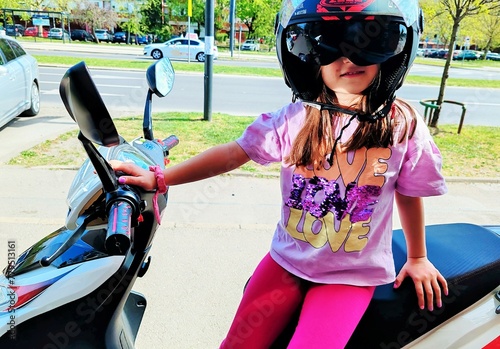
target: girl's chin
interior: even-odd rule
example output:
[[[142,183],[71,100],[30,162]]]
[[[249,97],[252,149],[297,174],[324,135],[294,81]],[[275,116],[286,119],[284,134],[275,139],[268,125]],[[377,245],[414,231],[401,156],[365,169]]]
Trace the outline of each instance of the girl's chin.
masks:
[[[342,89],[336,89],[338,90],[334,90],[334,92],[339,102],[346,101],[356,101],[363,96],[362,95],[359,91],[353,91]]]

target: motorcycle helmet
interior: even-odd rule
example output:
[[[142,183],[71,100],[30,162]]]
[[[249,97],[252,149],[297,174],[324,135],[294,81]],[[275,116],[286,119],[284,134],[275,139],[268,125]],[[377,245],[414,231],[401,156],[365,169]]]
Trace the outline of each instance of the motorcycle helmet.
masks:
[[[416,0],[284,0],[276,24],[276,45],[278,58],[286,83],[291,89],[295,97],[306,102],[315,103],[323,88],[320,67],[331,63],[342,56],[348,58],[355,64],[361,66],[380,64],[379,82],[369,101],[369,114],[357,119],[374,121],[387,115],[394,99],[396,90],[401,86],[415,58],[423,23],[422,13]],[[348,112],[340,108],[334,107],[330,109]]]

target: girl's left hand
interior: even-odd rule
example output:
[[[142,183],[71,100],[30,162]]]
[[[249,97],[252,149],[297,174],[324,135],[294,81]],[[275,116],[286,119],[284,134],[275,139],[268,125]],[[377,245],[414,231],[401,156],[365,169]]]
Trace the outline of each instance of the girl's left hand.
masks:
[[[446,280],[430,261],[429,261],[427,257],[421,257],[419,258],[408,258],[407,261],[399,273],[394,283],[394,288],[398,288],[407,276],[411,277],[414,282],[420,309],[424,309],[427,301],[427,307],[430,312],[434,309],[434,301],[439,309],[442,305],[442,300],[441,296],[443,291],[444,295],[448,295],[448,286]]]

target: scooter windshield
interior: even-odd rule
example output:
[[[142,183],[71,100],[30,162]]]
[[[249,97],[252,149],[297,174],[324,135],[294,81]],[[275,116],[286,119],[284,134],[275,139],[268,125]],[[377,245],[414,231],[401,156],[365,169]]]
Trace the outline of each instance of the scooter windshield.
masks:
[[[70,229],[76,229],[76,223],[78,218],[86,208],[87,208],[96,200],[97,200],[102,192],[102,184],[99,178],[94,171],[94,167],[90,161],[86,160],[76,175],[68,193],[67,202],[69,209],[66,221],[66,226]],[[117,160],[125,162],[132,162],[141,167],[147,169],[155,163],[142,152],[127,143],[123,143],[114,147],[100,147],[99,151],[106,160]]]
[[[44,268],[39,264],[42,258],[51,256],[69,237],[74,232],[63,227],[47,236],[32,246],[22,254],[21,254],[13,268],[3,270],[5,275],[8,271],[9,276],[15,276],[39,268]],[[81,238],[77,241],[52,263],[51,266],[58,268],[80,263],[89,260],[104,257],[109,255],[105,252],[103,236],[106,234],[103,229],[86,230]]]

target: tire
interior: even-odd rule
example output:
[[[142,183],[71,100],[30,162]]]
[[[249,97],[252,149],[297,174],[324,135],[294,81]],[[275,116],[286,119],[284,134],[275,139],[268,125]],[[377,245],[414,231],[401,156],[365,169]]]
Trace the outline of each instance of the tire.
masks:
[[[160,49],[155,49],[151,52],[151,56],[152,58],[157,60],[163,58],[163,54]]]
[[[38,114],[40,110],[40,97],[39,88],[38,84],[34,81],[33,80],[32,84],[30,96],[30,100],[31,104],[29,109],[22,113],[21,116],[34,116]]]
[[[203,52],[199,52],[196,56],[196,60],[199,62],[205,62],[205,53]]]

